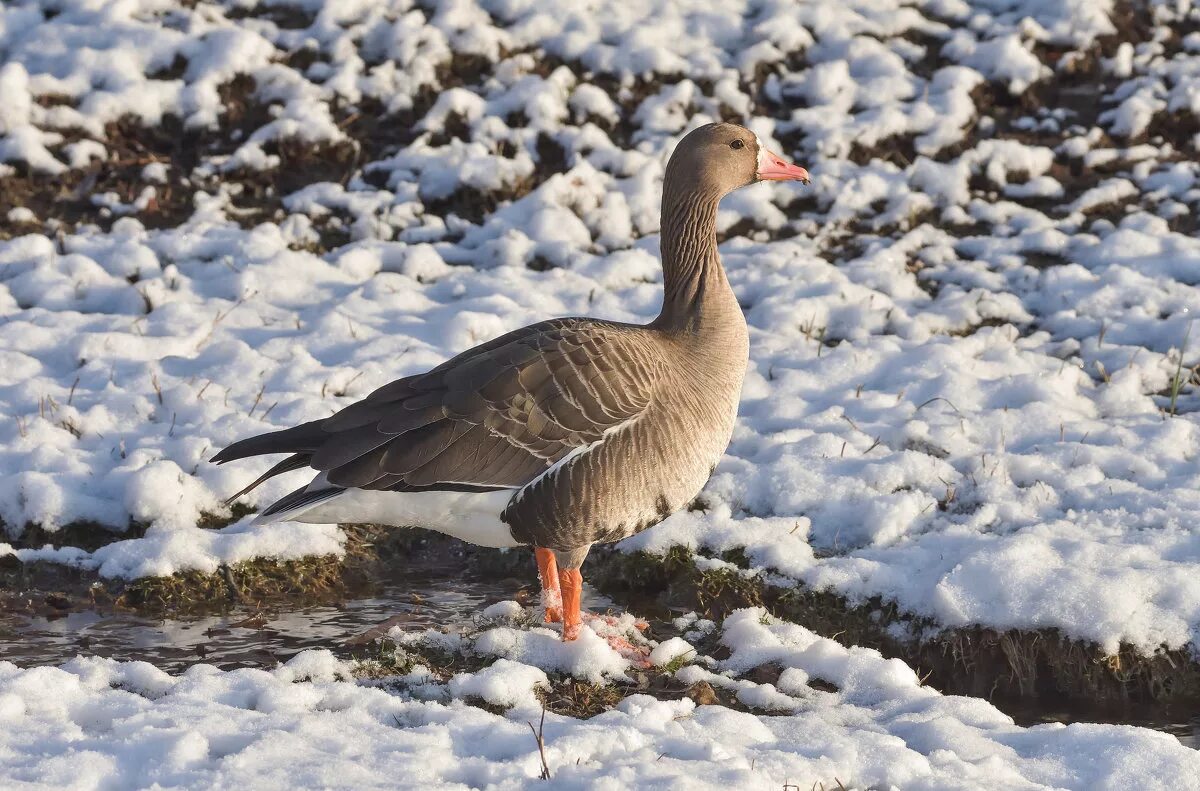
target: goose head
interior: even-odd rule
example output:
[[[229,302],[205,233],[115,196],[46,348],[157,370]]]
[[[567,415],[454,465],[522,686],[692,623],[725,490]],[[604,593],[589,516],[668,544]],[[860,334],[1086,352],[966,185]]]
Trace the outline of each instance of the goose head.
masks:
[[[809,174],[804,168],[790,163],[766,147],[753,132],[739,125],[730,123],[709,123],[690,132],[678,143],[667,166],[667,179],[676,189],[686,192],[694,191],[721,196],[741,187],[761,181],[786,181],[793,180],[809,183]]]

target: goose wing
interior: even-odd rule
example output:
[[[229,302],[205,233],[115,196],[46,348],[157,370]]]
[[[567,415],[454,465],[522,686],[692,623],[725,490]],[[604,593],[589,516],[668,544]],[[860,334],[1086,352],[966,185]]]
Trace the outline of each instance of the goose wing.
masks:
[[[604,434],[639,416],[651,402],[662,378],[663,354],[644,327],[581,319],[561,319],[531,325],[464,352],[428,372],[394,381],[326,419],[235,443],[213,458],[217,463],[263,453],[289,452],[295,455],[276,466],[290,470],[304,463],[324,473],[331,486],[368,489],[455,488],[515,488],[525,485],[568,454],[603,439]]]

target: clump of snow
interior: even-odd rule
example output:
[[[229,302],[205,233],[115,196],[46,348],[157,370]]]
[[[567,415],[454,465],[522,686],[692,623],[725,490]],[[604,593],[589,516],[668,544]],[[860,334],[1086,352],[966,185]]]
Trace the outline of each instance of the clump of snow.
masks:
[[[687,659],[695,656],[695,648],[683,638],[673,637],[658,644],[649,654],[649,661],[657,666],[665,666],[678,659]]]
[[[455,698],[476,697],[496,706],[510,707],[522,704],[537,706],[536,699],[532,693],[532,688],[547,685],[548,681],[545,671],[531,665],[500,658],[486,668],[475,673],[459,673],[449,680],[449,691]]]
[[[469,636],[465,644],[459,643],[458,648],[478,655],[499,657],[597,683],[608,677],[623,677],[630,663],[589,627],[584,626],[577,641],[563,642],[560,633],[548,628],[529,628],[498,626]],[[401,645],[442,640],[436,633],[409,634],[394,631],[392,635]]]
[[[517,602],[512,600],[507,600],[491,604],[479,613],[480,617],[485,620],[496,621],[513,621],[521,619],[525,617],[526,613],[525,609]]]
[[[352,679],[353,671],[350,665],[334,656],[331,652],[323,650],[307,650],[298,654],[276,669],[273,674],[281,680],[294,682],[303,681],[320,682],[343,681]]]

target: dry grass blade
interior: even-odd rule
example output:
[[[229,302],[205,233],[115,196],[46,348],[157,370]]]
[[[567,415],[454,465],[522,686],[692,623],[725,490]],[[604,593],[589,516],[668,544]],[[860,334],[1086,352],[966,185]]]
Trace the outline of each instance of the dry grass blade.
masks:
[[[540,779],[547,780],[551,779],[551,775],[546,758],[545,752],[544,731],[544,723],[546,710],[543,704],[542,713],[538,728],[536,730],[531,722],[526,723],[529,725],[537,744],[542,767],[540,775]]]
[[[71,418],[67,418],[59,421],[58,426],[69,432],[71,434],[77,439],[82,438],[82,429]]]
[[[247,414],[247,417],[251,417],[261,402],[265,389],[265,382],[263,384],[258,392],[254,401]]]
[[[959,417],[963,416],[960,410],[947,398],[939,396],[934,397],[929,399],[920,404],[914,411],[919,411],[926,406],[937,401],[941,401],[950,406]]]

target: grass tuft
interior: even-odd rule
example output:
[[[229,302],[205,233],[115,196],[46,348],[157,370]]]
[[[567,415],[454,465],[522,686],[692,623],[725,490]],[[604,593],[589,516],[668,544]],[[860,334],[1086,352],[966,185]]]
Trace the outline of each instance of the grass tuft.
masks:
[[[1169,414],[1175,417],[1177,400],[1183,381],[1182,373],[1184,356],[1186,352],[1193,321],[1189,321],[1179,352],[1176,371],[1172,379],[1170,400],[1169,407]]]
[[[289,561],[261,559],[224,566],[215,574],[193,571],[158,577],[141,578],[126,585],[117,598],[117,604],[139,610],[185,612],[208,611],[256,600],[284,597],[314,600],[344,591],[346,584],[346,566],[342,558],[329,555]]]

